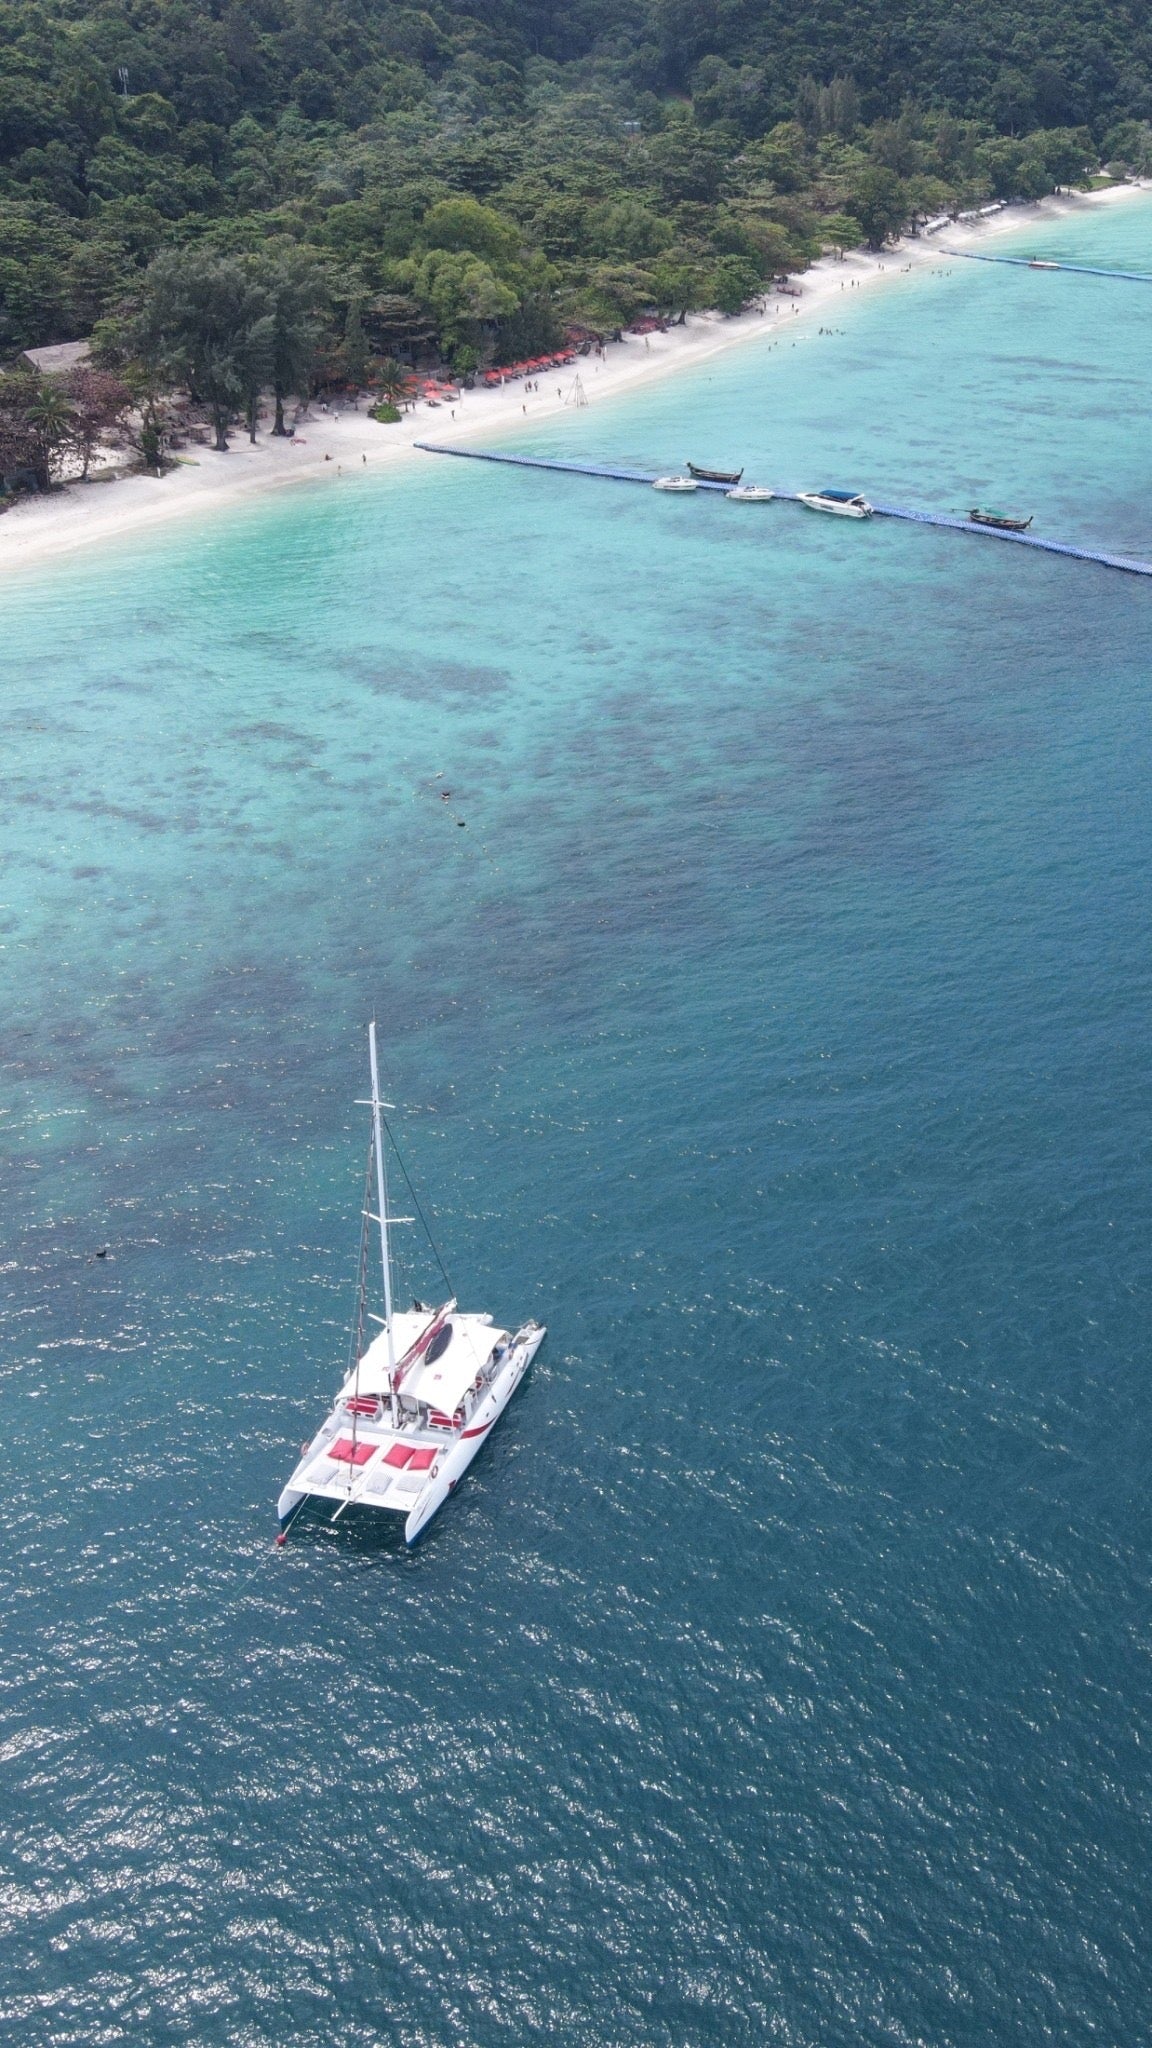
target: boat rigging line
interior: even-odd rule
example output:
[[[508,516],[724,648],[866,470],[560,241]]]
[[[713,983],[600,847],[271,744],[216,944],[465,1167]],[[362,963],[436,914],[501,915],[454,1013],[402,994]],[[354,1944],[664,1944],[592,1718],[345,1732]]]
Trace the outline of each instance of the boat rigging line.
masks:
[[[362,1221],[358,1273],[356,1318],[350,1339],[348,1365],[345,1377],[350,1375],[363,1351],[367,1292],[368,1232],[370,1218],[370,1200],[373,1169],[373,1145],[371,1139],[368,1148],[362,1209]]]
[[[437,1244],[423,1210],[394,1134],[381,1111],[381,1121],[390,1143],[418,1218],[423,1228],[438,1269],[447,1289],[448,1295],[453,1296],[455,1291],[444,1264]]]
[[[371,1219],[370,1202],[375,1147],[374,1140],[370,1140],[368,1151],[364,1194],[362,1204],[362,1222],[357,1292],[357,1312],[348,1371],[356,1370],[356,1399],[353,1404],[352,1441],[355,1454],[359,1416],[359,1362],[364,1349],[363,1343],[367,1292],[368,1228]],[[350,1464],[350,1475],[355,1466]]]
[[[876,516],[944,529],[1078,559],[1144,577],[1152,577],[1152,563],[1022,532],[979,523],[963,517],[871,502]],[[653,472],[625,466],[533,456],[416,441],[413,445],[424,452],[554,472],[577,474],[652,487],[657,480]],[[693,478],[696,491],[730,493],[731,485]],[[773,498],[792,503],[804,502],[801,493],[772,489]]]

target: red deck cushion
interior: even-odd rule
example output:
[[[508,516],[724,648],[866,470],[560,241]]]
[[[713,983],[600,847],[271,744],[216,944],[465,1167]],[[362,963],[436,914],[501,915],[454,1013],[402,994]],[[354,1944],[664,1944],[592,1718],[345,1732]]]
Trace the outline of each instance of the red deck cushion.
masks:
[[[439,1453],[435,1447],[425,1447],[415,1451],[411,1458],[409,1469],[414,1472],[427,1470],[433,1463]]]
[[[350,1463],[355,1466],[362,1466],[370,1460],[379,1446],[366,1442],[355,1443],[349,1438],[340,1438],[330,1446],[329,1454],[333,1459]]]
[[[413,1456],[412,1449],[400,1443],[395,1443],[390,1449],[384,1458],[383,1463],[394,1468],[403,1469],[408,1465]]]

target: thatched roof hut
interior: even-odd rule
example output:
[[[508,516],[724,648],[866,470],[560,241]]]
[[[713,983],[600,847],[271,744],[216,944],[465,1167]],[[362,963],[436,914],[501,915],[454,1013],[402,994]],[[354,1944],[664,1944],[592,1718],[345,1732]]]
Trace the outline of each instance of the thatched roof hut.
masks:
[[[88,363],[91,353],[91,340],[81,340],[44,346],[25,350],[19,358],[20,362],[46,376],[63,375]]]

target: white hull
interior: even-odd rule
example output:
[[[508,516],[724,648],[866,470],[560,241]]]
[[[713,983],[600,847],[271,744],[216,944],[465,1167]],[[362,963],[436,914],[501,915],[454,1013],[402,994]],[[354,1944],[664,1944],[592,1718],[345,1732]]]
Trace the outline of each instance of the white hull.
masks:
[[[810,509],[842,517],[861,519],[872,516],[873,507],[865,501],[839,501],[828,499],[816,493],[799,493],[800,502]]]
[[[412,1545],[456,1487],[519,1386],[545,1335],[545,1327],[530,1322],[514,1335],[496,1375],[479,1392],[456,1426],[435,1427],[424,1417],[401,1416],[394,1427],[385,1401],[377,1415],[361,1421],[349,1407],[350,1381],[305,1452],[279,1500],[278,1510],[282,1531],[307,1500],[332,1502],[338,1515],[352,1505],[404,1515],[405,1542]],[[361,1465],[331,1456],[333,1446],[348,1440],[354,1430],[359,1455],[369,1454]],[[418,1474],[392,1461],[408,1450],[415,1460],[431,1460]]]

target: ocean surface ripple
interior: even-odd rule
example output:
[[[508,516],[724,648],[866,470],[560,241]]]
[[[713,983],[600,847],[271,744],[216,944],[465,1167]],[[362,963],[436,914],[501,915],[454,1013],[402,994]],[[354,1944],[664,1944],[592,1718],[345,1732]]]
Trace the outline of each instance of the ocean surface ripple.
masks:
[[[6,848],[3,1108],[5,1548],[0,1556],[1,2020],[21,2043],[511,2048],[547,2037],[589,2048],[1008,2048],[1141,2038],[1148,2014],[1149,1559],[1149,592],[1100,570],[937,535],[432,461],[384,480],[349,479],[31,577],[11,595],[3,651]],[[531,448],[678,467],[686,456],[933,505],[1016,501],[1052,531],[1134,554],[1148,548],[1144,308],[1089,279],[946,262],[846,311],[841,332],[763,343],[529,437]],[[274,1498],[348,1355],[363,1157],[363,1024],[376,1010],[401,1137],[465,1304],[548,1320],[548,1343],[490,1447],[415,1553],[372,1527],[308,1531],[274,1552]],[[1147,266],[1152,202],[1043,228],[1044,254]],[[406,1239],[404,1290],[434,1284]]]

